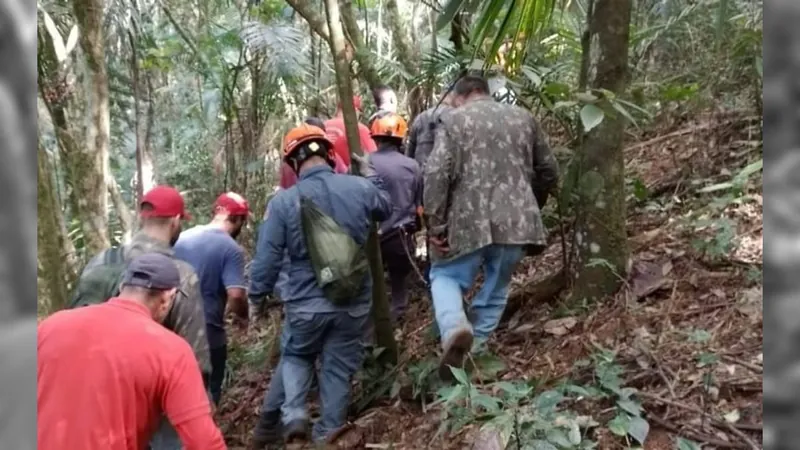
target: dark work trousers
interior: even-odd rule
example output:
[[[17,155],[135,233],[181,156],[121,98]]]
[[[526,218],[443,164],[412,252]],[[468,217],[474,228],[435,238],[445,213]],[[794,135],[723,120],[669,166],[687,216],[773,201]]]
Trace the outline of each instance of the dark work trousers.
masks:
[[[389,233],[381,241],[381,249],[382,259],[389,276],[389,281],[391,293],[391,320],[396,325],[403,317],[408,301],[408,278],[413,269],[411,258],[414,248],[412,234],[403,229],[399,229]]]
[[[219,405],[221,397],[223,383],[225,377],[227,357],[227,346],[223,346],[210,349],[210,355],[212,370],[209,381],[209,389],[213,400],[216,405]]]

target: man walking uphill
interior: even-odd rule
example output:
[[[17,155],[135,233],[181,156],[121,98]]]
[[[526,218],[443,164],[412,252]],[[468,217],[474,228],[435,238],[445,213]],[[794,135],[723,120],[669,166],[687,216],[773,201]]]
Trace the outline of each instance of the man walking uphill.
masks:
[[[197,226],[183,232],[175,245],[175,256],[192,265],[199,279],[203,299],[212,370],[209,381],[209,387],[214,403],[219,404],[227,359],[227,338],[224,324],[226,305],[235,312],[241,321],[246,323],[248,316],[245,279],[245,261],[244,250],[237,244],[236,239],[249,218],[250,212],[248,204],[239,194],[228,192],[219,196],[215,202],[212,221],[208,224]]]
[[[441,332],[444,353],[440,365],[440,376],[449,379],[451,372],[447,366],[460,366],[466,353],[470,351],[474,336],[478,349],[496,328],[506,305],[511,276],[525,253],[540,251],[546,244],[546,234],[540,214],[550,191],[557,183],[557,165],[543,133],[531,113],[519,107],[497,103],[489,95],[488,83],[481,77],[467,76],[459,80],[454,87],[456,108],[448,113],[439,124],[433,150],[425,166],[424,193],[425,213],[432,250],[431,288],[437,324]],[[471,303],[472,323],[467,319],[462,302],[463,293],[469,288],[481,267],[484,273],[484,284]]]
[[[156,252],[174,259],[181,278],[181,287],[164,321],[164,326],[186,340],[193,350],[204,379],[207,383],[211,369],[202,298],[197,274],[188,263],[175,259],[172,247],[178,239],[181,231],[181,221],[189,218],[181,194],[171,186],[156,186],[142,196],[139,215],[141,230],[134,235],[131,242],[122,247],[105,250],[93,258],[82,271],[71,307],[103,302],[118,294],[119,278],[124,268],[132,259],[145,253]],[[165,419],[152,441],[152,450],[176,450],[181,448],[180,440],[174,430]]]
[[[382,221],[389,217],[391,210],[388,194],[374,185],[380,180],[333,173],[332,145],[321,129],[304,124],[288,132],[284,141],[284,159],[299,173],[299,181],[293,188],[280,191],[269,203],[266,218],[259,231],[256,253],[252,265],[249,298],[251,304],[258,305],[273,291],[287,249],[290,262],[288,282],[283,293],[285,316],[281,346],[281,359],[273,374],[253,439],[253,448],[259,449],[277,440],[280,426],[286,440],[307,438],[308,418],[305,403],[311,383],[315,360],[321,358],[321,372],[318,377],[321,397],[321,418],[313,429],[313,441],[322,442],[346,422],[351,379],[362,363],[361,337],[367,322],[371,304],[371,279],[365,255],[352,249],[363,249],[373,220]],[[369,171],[367,161],[359,161],[358,167]],[[342,261],[353,264],[343,268]]]
[[[380,242],[382,257],[389,274],[391,290],[391,319],[396,324],[402,319],[407,303],[408,292],[407,283],[408,277],[413,269],[412,259],[415,249],[413,237],[418,228],[418,213],[422,199],[422,174],[418,163],[402,153],[402,143],[407,131],[407,122],[396,113],[389,113],[374,120],[371,126],[371,133],[378,146],[378,150],[370,156],[370,160],[378,176],[383,180],[391,197],[393,208],[391,217],[380,224]]]
[[[227,447],[211,416],[211,410],[200,372],[187,342],[161,325],[169,313],[182,282],[174,260],[160,253],[147,253],[132,259],[124,273],[120,295],[104,303],[73,310],[61,311],[47,318],[38,327],[37,370],[38,448],[44,450],[78,449],[85,450],[140,450],[145,448],[161,414],[165,414],[176,428],[186,450],[222,450]]]

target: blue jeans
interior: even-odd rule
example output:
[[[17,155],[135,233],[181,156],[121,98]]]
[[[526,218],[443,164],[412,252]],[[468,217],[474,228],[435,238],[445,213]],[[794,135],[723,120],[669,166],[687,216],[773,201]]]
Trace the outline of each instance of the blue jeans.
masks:
[[[183,445],[176,431],[165,416],[163,416],[156,432],[153,436],[150,443],[150,450],[183,450]]]
[[[457,328],[471,328],[477,342],[485,342],[496,328],[505,309],[508,297],[508,286],[514,271],[525,254],[524,247],[520,245],[506,245],[492,244],[452,260],[434,261],[430,269],[431,291],[437,324],[444,343]],[[472,301],[470,315],[472,319],[471,324],[464,310],[463,303],[463,294],[470,288],[481,266],[484,270],[484,284]]]
[[[350,397],[351,379],[363,362],[361,342],[362,333],[370,314],[352,314],[348,312],[318,313],[287,311],[281,339],[282,354],[279,364],[275,369],[262,406],[262,415],[280,409],[282,413],[282,423],[287,424],[295,420],[308,418],[306,401],[312,381],[315,361],[320,356],[321,364],[319,379],[321,418],[315,425],[312,434],[313,441],[322,441],[332,432],[345,425]]]

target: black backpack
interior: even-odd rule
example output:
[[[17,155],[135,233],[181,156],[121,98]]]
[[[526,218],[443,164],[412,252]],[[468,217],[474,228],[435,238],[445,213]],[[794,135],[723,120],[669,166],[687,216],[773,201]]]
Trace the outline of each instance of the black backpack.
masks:
[[[123,275],[127,264],[125,260],[123,247],[116,247],[105,251],[102,264],[90,270],[79,279],[68,307],[71,309],[89,305],[103,303],[119,294]]]

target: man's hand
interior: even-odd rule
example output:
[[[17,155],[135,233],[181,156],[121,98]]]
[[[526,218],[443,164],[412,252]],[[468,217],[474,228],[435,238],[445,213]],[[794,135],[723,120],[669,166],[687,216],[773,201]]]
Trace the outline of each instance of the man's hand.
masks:
[[[351,160],[355,163],[356,170],[357,169],[356,173],[361,176],[366,178],[368,177],[375,176],[376,174],[369,161],[368,157],[363,156],[355,154],[351,156]]]
[[[450,250],[448,242],[446,237],[442,237],[430,236],[429,239],[430,244],[441,254],[447,254]]]

